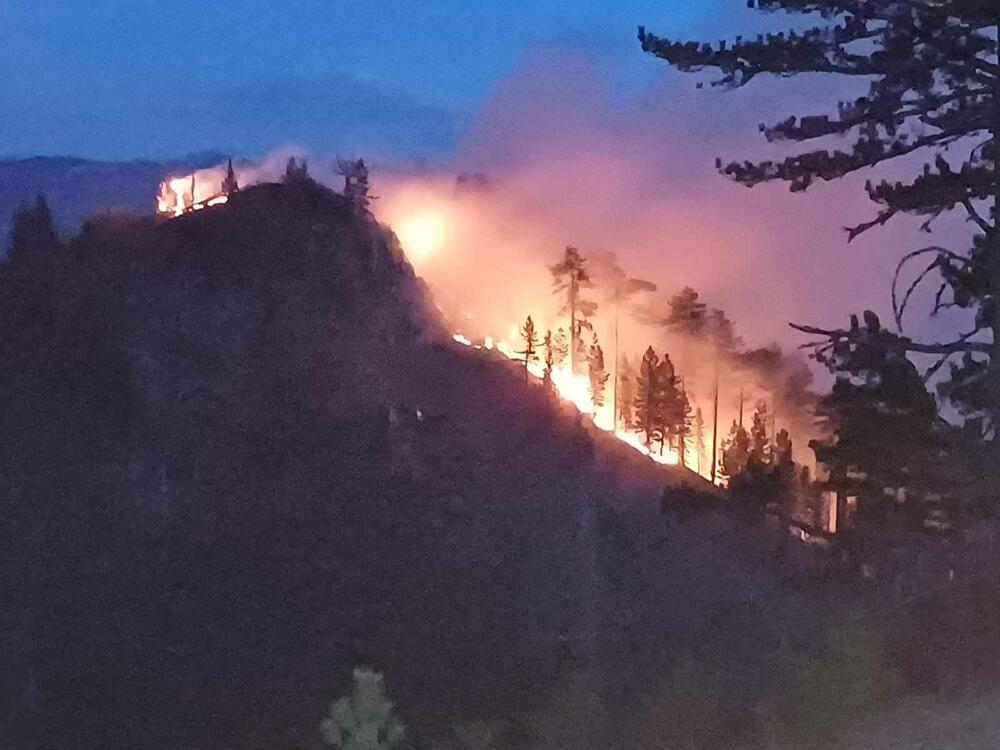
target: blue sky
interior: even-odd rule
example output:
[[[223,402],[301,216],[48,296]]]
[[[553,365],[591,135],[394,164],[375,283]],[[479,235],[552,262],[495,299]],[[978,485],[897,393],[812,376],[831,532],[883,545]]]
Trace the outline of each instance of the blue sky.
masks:
[[[624,96],[665,72],[663,65],[642,55],[634,37],[640,22],[664,35],[718,37],[769,25],[747,13],[743,0],[567,1],[508,0],[502,3],[438,1],[246,0],[89,0],[3,0],[0,4],[0,155],[68,154],[111,159],[163,157],[213,148],[253,155],[289,142],[320,152],[348,149],[402,156],[447,154],[497,82],[516,68],[528,51],[551,44],[571,45],[602,61]]]

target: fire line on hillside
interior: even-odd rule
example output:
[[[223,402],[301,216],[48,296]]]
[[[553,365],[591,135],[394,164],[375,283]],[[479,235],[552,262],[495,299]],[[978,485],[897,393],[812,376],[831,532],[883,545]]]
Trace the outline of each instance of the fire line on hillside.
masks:
[[[641,432],[625,428],[615,417],[614,409],[609,403],[595,408],[587,375],[574,372],[569,364],[562,363],[551,370],[551,387],[560,398],[570,403],[582,414],[590,416],[596,426],[657,463],[669,466],[692,465],[691,460],[682,461],[677,448],[665,445],[652,449],[645,444]],[[169,178],[160,184],[156,204],[156,213],[169,219],[208,207],[226,203],[231,195],[239,190],[239,179],[230,159],[228,165],[196,172],[186,176]],[[415,216],[401,222],[399,234],[404,251],[420,257],[427,254],[441,239],[444,229],[439,217]],[[478,344],[459,331],[452,338],[460,344],[482,351],[494,351],[525,367],[528,375],[538,384],[544,381],[544,365],[538,361],[525,362],[525,357],[508,340],[486,336]],[[517,326],[511,326],[510,338],[517,339]]]

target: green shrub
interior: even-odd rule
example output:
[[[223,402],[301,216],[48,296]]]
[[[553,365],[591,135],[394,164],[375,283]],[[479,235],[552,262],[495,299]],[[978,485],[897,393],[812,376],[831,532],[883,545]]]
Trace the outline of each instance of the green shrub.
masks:
[[[395,705],[386,695],[382,675],[369,669],[360,668],[354,670],[354,688],[351,694],[335,700],[321,726],[322,735],[326,742],[341,750],[390,750],[398,746],[404,738],[404,726],[395,716]]]

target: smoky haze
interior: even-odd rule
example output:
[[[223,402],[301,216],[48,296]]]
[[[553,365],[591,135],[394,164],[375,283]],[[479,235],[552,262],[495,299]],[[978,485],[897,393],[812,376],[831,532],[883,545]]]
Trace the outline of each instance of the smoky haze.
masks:
[[[590,261],[596,287],[585,294],[600,306],[593,324],[610,366],[614,316],[601,281],[606,258],[614,256],[628,275],[656,283],[657,291],[634,298],[641,311],[619,310],[619,354],[636,362],[648,345],[670,354],[709,426],[715,352],[701,343],[679,340],[656,322],[666,317],[668,299],[687,285],[696,289],[708,307],[725,310],[748,350],[781,348],[783,356],[759,353],[745,369],[732,362],[722,364],[719,431],[724,438],[743,401],[746,424],[757,400],[764,399],[775,416],[774,428],[789,427],[795,439],[797,459],[807,461],[805,447],[811,434],[810,403],[800,394],[811,373],[795,349],[806,340],[787,326],[788,322],[843,324],[848,313],[871,308],[890,321],[889,291],[896,262],[905,250],[927,243],[914,222],[901,219],[848,245],[845,229],[874,215],[862,184],[881,175],[863,172],[834,184],[817,184],[804,194],[792,194],[780,183],[749,189],[718,176],[715,160],[776,158],[788,151],[759,137],[757,123],[826,111],[830,92],[814,78],[790,89],[788,82],[760,80],[740,91],[696,90],[696,78],[664,72],[647,85],[630,90],[601,58],[565,44],[530,51],[517,69],[499,82],[461,140],[455,154],[440,164],[407,168],[375,158],[372,171],[375,214],[397,232],[408,256],[454,329],[474,339],[491,337],[516,347],[520,323],[531,314],[541,332],[568,325],[552,292],[550,268],[570,244]],[[302,156],[302,149],[289,147],[270,154],[260,165],[236,167],[242,184],[278,177],[290,155]],[[310,161],[311,175],[339,188],[334,158]],[[921,322],[922,333],[933,336],[956,321]],[[946,225],[935,229],[946,242],[962,235],[962,228]],[[811,371],[823,384],[827,376],[814,367]],[[223,170],[209,176],[221,182]]]
[[[764,143],[755,125],[789,115],[823,111],[827,90],[785,99],[779,112],[771,95],[782,82],[761,81],[741,91],[695,90],[694,79],[668,74],[638,92],[626,92],[598,60],[577,50],[560,47],[534,50],[514,73],[498,84],[447,165],[415,174],[375,171],[378,217],[395,227],[416,268],[429,283],[442,310],[457,328],[474,337],[490,335],[516,341],[517,326],[530,313],[543,330],[560,324],[548,270],[568,244],[580,248],[598,277],[601,257],[613,252],[628,275],[657,283],[658,291],[645,299],[653,320],[664,318],[667,299],[686,285],[697,289],[704,303],[727,312],[749,349],[779,345],[787,354],[771,364],[801,384],[810,376],[795,350],[805,339],[787,327],[789,321],[841,324],[849,312],[869,308],[890,320],[889,289],[900,251],[920,241],[914,223],[901,219],[848,245],[845,228],[870,218],[874,212],[863,191],[864,173],[835,185],[820,184],[797,196],[778,183],[749,190],[717,175],[715,158],[771,158],[783,153],[781,146]],[[649,345],[671,354],[707,418],[709,414],[706,351],[689,343],[672,340],[663,327],[621,316],[621,352],[635,359]],[[778,413],[777,426],[791,427],[800,460],[811,428],[801,402],[785,404],[775,390],[775,373],[757,379],[724,367],[720,433],[737,417],[741,389],[748,409],[761,397]],[[611,323],[607,302],[597,288],[589,294],[600,305],[596,330],[607,352]]]

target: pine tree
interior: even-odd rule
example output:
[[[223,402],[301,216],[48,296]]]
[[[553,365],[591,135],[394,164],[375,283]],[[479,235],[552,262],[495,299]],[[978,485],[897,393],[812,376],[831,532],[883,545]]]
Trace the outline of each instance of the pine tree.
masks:
[[[777,161],[717,163],[724,174],[748,187],[775,180],[787,182],[793,191],[803,191],[819,180],[829,181],[891,162],[896,166],[892,181],[866,182],[866,193],[877,208],[875,217],[848,230],[848,241],[903,214],[924,217],[927,230],[936,219],[958,209],[973,226],[971,241],[963,248],[933,245],[908,252],[900,261],[895,280],[913,263],[920,263],[919,272],[893,303],[896,322],[901,328],[905,307],[922,281],[938,276],[933,313],[952,306],[975,312],[973,329],[945,343],[922,343],[900,335],[898,344],[904,352],[938,355],[935,371],[951,357],[962,357],[950,370],[950,385],[941,391],[965,416],[980,420],[983,437],[993,437],[1000,422],[1000,305],[995,302],[1000,292],[1000,74],[997,39],[1000,17],[995,0],[750,0],[751,7],[820,16],[828,25],[801,33],[793,31],[716,45],[664,40],[639,28],[642,49],[687,72],[716,67],[721,73],[720,86],[741,87],[759,75],[832,74],[867,79],[867,95],[838,105],[836,115],[793,116],[761,130],[769,141],[809,142],[837,135],[848,142],[847,149],[812,148]],[[853,330],[801,327],[833,343],[849,341]],[[905,181],[898,176],[922,155],[924,167]]]
[[[571,372],[578,373],[581,360],[581,342],[583,330],[592,328],[589,320],[596,312],[597,304],[582,297],[582,290],[594,287],[584,260],[578,249],[567,245],[562,261],[550,267],[553,280],[554,293],[564,295],[564,301],[559,313],[569,315],[570,327],[569,356]]]
[[[683,391],[674,366],[669,355],[665,353],[657,369],[657,391],[658,397],[657,410],[660,420],[660,434],[661,454],[667,443],[681,451],[680,444],[689,429],[690,413],[690,406]]]
[[[650,345],[643,356],[636,381],[636,394],[634,402],[634,417],[633,426],[644,434],[644,443],[647,449],[651,450],[653,443],[662,436],[662,395],[659,390],[661,380],[660,373],[660,361],[658,356]]]
[[[543,361],[544,367],[542,381],[545,388],[551,390],[553,386],[552,378],[552,374],[555,363],[555,352],[553,344],[553,339],[551,330],[546,330],[543,342]]]
[[[284,175],[282,181],[286,183],[294,183],[303,181],[309,179],[307,163],[305,159],[300,162],[293,156],[289,158],[286,166],[286,170]]]
[[[240,190],[239,185],[233,166],[231,157],[228,161],[226,176],[222,183],[221,190],[223,196],[230,196]]]
[[[669,300],[667,316],[662,322],[671,332],[692,338],[699,338],[705,333],[709,323],[707,307],[704,303],[700,301],[698,292],[686,285],[681,291]]]
[[[750,440],[748,432],[734,420],[729,435],[722,445],[721,475],[730,481],[744,473],[747,469],[750,450]]]
[[[329,714],[322,722],[321,729],[325,742],[341,750],[390,750],[400,745],[405,735],[404,725],[395,717],[394,703],[386,696],[382,675],[369,669],[354,669],[354,687],[352,693],[335,701],[331,706]]]
[[[594,342],[590,348],[588,359],[588,372],[592,402],[594,406],[596,416],[597,410],[604,406],[605,400],[605,388],[610,374],[606,372],[603,351],[595,335]]]
[[[538,359],[538,341],[533,321],[530,314],[520,330],[520,335],[523,341],[523,349],[516,352],[523,356],[524,376],[526,381],[528,378],[528,368],[530,363]]]
[[[884,488],[906,487],[912,492],[945,489],[955,481],[950,476],[942,483],[933,470],[944,462],[933,453],[942,449],[941,433],[945,428],[938,418],[933,396],[927,392],[923,380],[896,336],[882,329],[876,315],[868,313],[864,327],[852,319],[851,328],[858,330],[850,342],[843,341],[821,356],[822,360],[838,378],[831,392],[820,401],[818,411],[829,437],[811,441],[810,446],[830,474],[826,487],[843,496],[856,495],[862,522],[885,517],[892,503],[887,504]]]

